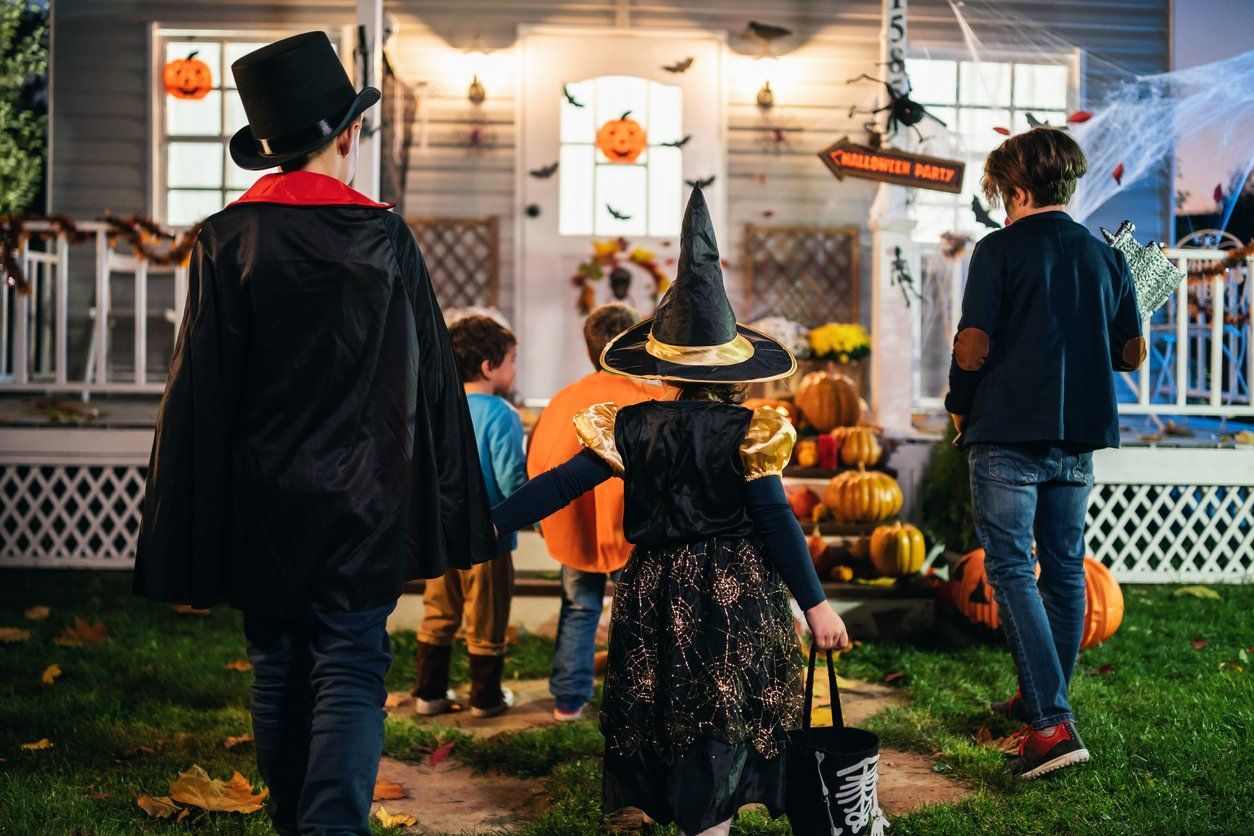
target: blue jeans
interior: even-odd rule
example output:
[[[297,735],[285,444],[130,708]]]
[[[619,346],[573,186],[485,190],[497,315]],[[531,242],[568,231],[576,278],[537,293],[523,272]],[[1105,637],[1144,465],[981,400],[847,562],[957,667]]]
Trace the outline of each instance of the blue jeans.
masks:
[[[1084,533],[1087,502],[1094,481],[1091,452],[1076,452],[1046,444],[1034,445],[971,445],[970,472],[976,534],[986,552],[985,566],[1018,673],[1020,689],[1034,729],[1043,729],[1072,718],[1067,692],[1082,637],[1085,602],[1084,556],[1086,551]],[[1034,576],[1034,562],[1041,564],[1039,582]],[[1037,549],[1035,558],[1032,551],[1034,535]]]
[[[249,660],[255,668],[252,695],[253,734],[259,770],[270,790],[268,811],[275,828],[282,836],[370,834],[368,819],[383,741],[386,692],[384,679],[392,659],[386,619],[394,608],[394,604],[360,612],[312,612],[303,617],[288,619],[245,613],[244,624]]]
[[[621,570],[609,574],[584,572],[567,566],[561,566],[562,596],[550,689],[560,709],[570,711],[589,702],[593,696],[594,678],[595,635],[602,611],[607,578],[617,583]]]

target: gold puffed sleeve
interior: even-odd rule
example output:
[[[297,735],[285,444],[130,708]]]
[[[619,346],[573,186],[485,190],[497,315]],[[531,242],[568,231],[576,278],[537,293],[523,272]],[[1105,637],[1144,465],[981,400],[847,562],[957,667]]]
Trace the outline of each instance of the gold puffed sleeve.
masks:
[[[747,482],[763,477],[781,474],[790,457],[797,438],[796,431],[786,417],[768,407],[757,407],[739,450]]]
[[[621,477],[624,472],[623,460],[615,445],[614,430],[618,407],[615,403],[602,403],[590,406],[576,414],[573,421],[578,438],[581,444],[596,454],[610,465],[615,474]]]

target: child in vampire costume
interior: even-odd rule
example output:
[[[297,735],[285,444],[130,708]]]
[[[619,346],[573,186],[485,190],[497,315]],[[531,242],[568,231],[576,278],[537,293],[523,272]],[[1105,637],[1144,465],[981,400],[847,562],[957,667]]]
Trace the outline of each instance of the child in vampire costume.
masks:
[[[250,123],[230,143],[234,162],[246,169],[284,168],[263,177],[241,198],[203,223],[191,256],[187,305],[160,410],[147,484],[134,581],[137,595],[200,607],[226,602],[242,611],[254,676],[252,710],[258,767],[270,791],[269,812],[278,833],[369,834],[368,816],[383,737],[384,678],[391,659],[385,623],[407,579],[436,577],[452,566],[466,568],[495,556],[487,499],[468,409],[447,331],[420,253],[402,219],[350,187],[361,113],[380,99],[373,87],[355,92],[326,35],[318,31],[288,38],[246,55],[231,67]]]
[[[784,804],[783,746],[786,734],[800,723],[802,703],[799,657],[785,584],[804,610],[820,648],[844,645],[845,627],[825,599],[798,524],[786,500],[780,476],[797,436],[785,417],[769,409],[748,410],[736,404],[745,383],[788,376],[797,362],[777,341],[736,323],[723,286],[715,235],[701,190],[696,188],[685,213],[677,278],[653,317],[621,333],[603,350],[602,367],[616,374],[671,382],[679,388],[678,400],[592,406],[575,415],[574,427],[585,450],[529,483],[493,511],[499,533],[516,530],[548,516],[614,475],[624,479],[626,539],[635,546],[615,592],[601,722],[606,744],[603,792],[606,810],[636,806],[656,822],[677,822],[683,834],[726,834],[739,806],[759,802],[778,815]]]

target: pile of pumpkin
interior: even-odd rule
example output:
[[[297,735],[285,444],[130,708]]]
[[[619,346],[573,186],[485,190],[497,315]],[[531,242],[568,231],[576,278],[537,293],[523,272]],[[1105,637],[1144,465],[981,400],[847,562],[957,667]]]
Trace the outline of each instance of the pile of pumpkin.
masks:
[[[745,406],[750,408],[769,407],[784,415],[800,430],[813,432],[831,439],[829,444],[836,449],[836,463],[852,467],[872,466],[879,462],[883,451],[869,422],[868,410],[864,401],[860,398],[856,384],[846,376],[824,371],[816,371],[805,375],[793,400],[761,398],[746,401]],[[819,464],[819,441],[807,437],[798,443],[794,452],[794,462],[800,467],[813,467]]]
[[[819,578],[847,582],[855,577],[898,578],[918,574],[923,566],[926,550],[924,539],[918,528],[906,523],[897,522],[876,527],[869,537],[861,537],[849,543],[832,544],[816,529],[806,541]]]
[[[1000,628],[999,608],[986,574],[984,549],[978,548],[959,559],[951,568],[949,582],[939,585],[943,595],[947,586],[950,599],[957,610],[970,621],[995,631]],[[1086,602],[1081,647],[1086,648],[1096,646],[1112,636],[1121,624],[1124,612],[1124,600],[1119,584],[1105,565],[1089,556],[1084,561]],[[1040,575],[1039,561],[1036,566],[1036,575]]]

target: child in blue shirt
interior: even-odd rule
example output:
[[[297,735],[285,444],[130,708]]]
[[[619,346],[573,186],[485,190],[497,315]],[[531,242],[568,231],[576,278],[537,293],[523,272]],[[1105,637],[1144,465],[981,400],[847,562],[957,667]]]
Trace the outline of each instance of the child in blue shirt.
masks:
[[[419,634],[417,681],[413,690],[418,714],[430,716],[458,709],[448,694],[450,657],[454,639],[464,619],[471,685],[470,704],[473,715],[487,718],[501,713],[512,705],[512,693],[500,687],[514,580],[512,552],[517,546],[517,536],[511,533],[497,540],[497,558],[467,570],[450,570],[444,576],[428,581],[424,595],[424,619]],[[516,376],[516,337],[505,327],[490,317],[473,315],[455,321],[449,330],[466,392],[482,470],[490,502],[495,505],[516,492],[527,480],[523,430],[518,411],[502,396],[511,390]]]

